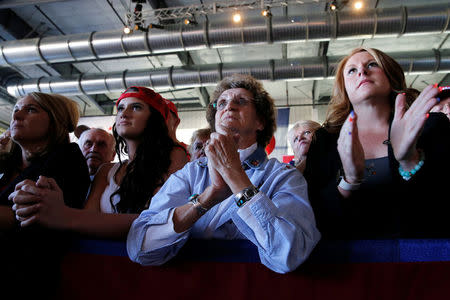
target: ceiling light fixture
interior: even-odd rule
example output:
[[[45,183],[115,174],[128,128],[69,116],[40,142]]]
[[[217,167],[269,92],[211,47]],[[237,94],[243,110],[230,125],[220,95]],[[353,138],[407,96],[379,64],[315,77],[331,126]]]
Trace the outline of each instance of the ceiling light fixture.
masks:
[[[337,8],[337,4],[336,1],[331,1],[331,3],[329,5],[330,10],[332,11],[336,11],[338,7]]]
[[[240,13],[239,12],[235,12],[232,17],[234,23],[238,23],[241,22],[242,18]]]
[[[196,25],[198,24],[194,18],[192,17],[190,18],[186,18],[183,20],[183,24],[186,25]]]
[[[356,10],[360,10],[363,6],[363,2],[361,1],[356,1],[354,5],[354,7]]]
[[[271,17],[272,15],[269,7],[266,7],[268,8],[262,10],[261,13],[262,16],[265,17]]]
[[[132,31],[130,27],[126,26],[123,28],[123,29],[124,34],[130,34]]]

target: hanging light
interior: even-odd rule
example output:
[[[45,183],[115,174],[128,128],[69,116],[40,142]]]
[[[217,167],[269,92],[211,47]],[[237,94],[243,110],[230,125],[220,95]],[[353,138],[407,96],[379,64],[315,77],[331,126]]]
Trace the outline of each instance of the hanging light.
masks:
[[[268,8],[262,10],[261,13],[262,16],[264,17],[268,17],[272,16],[271,12],[269,7],[266,7]]]
[[[330,10],[333,11],[337,10],[337,5],[336,1],[332,1],[329,6]]]
[[[234,23],[238,23],[241,22],[242,18],[240,13],[239,12],[235,12],[232,17]]]
[[[363,6],[363,2],[361,1],[356,1],[354,5],[354,7],[356,10],[360,10]]]
[[[123,28],[123,32],[126,34],[130,34],[132,30],[131,29],[130,27],[126,26]]]

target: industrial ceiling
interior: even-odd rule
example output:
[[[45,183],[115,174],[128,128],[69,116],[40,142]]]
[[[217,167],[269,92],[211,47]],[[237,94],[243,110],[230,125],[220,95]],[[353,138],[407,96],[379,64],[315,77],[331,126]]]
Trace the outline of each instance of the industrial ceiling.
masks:
[[[358,46],[374,47],[393,55],[403,66],[409,86],[422,90],[428,84],[450,85],[450,42],[448,38],[450,30],[450,6],[447,1],[412,0],[404,1],[363,0],[361,9],[354,8],[356,1],[289,0],[231,1],[187,0],[70,0],[66,1],[50,0],[23,1],[0,0],[0,128],[8,128],[15,100],[32,91],[53,92],[67,95],[78,102],[83,116],[115,115],[113,103],[125,88],[132,85],[149,86],[176,103],[180,111],[203,111],[215,84],[222,78],[235,72],[248,73],[262,80],[266,88],[274,98],[278,107],[324,107],[329,100],[333,79],[333,71],[337,61]],[[232,19],[235,13],[240,13],[242,19],[236,23]],[[126,26],[131,33],[123,32]]]

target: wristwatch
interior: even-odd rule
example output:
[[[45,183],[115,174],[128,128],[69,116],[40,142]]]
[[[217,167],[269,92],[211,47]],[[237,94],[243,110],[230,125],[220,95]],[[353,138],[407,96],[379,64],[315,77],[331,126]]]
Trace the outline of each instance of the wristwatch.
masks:
[[[240,192],[235,195],[235,201],[238,207],[242,207],[242,206],[256,195],[260,191],[256,187],[252,185],[252,186],[246,188]]]
[[[195,208],[198,214],[201,216],[207,212],[208,210],[208,209],[203,207],[198,200],[199,194],[192,194],[188,199],[189,203],[193,205]]]

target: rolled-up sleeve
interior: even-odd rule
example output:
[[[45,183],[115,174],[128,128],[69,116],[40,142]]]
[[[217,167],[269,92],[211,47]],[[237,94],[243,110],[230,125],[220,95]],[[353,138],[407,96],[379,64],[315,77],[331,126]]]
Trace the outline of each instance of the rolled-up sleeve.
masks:
[[[176,233],[173,229],[172,215],[175,208],[185,204],[190,194],[190,188],[187,182],[179,172],[171,175],[157,194],[152,198],[149,209],[143,211],[137,219],[133,223],[128,234],[127,241],[127,252],[131,260],[143,265],[161,265],[175,256],[187,240],[189,235],[189,230],[182,233]]]
[[[292,271],[306,260],[320,238],[320,234],[316,227],[314,215],[308,199],[306,182],[304,178],[298,171],[290,170],[280,170],[272,172],[261,188],[259,193],[250,201],[240,208],[233,217],[233,221],[240,231],[244,235],[257,246],[261,262],[273,271],[284,273]]]

